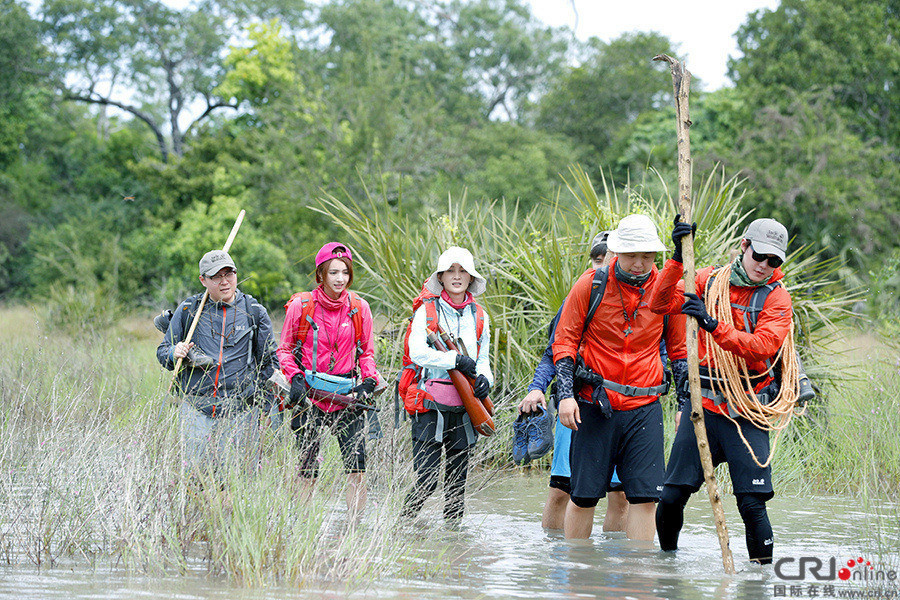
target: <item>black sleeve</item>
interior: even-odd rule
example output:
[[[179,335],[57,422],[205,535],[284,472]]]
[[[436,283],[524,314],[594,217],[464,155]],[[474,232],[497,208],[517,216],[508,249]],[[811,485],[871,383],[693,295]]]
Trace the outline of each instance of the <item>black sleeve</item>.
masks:
[[[557,378],[557,394],[559,399],[574,397],[574,375],[575,367],[574,360],[570,357],[564,357],[556,362]]]
[[[688,369],[686,359],[677,359],[672,361],[670,367],[672,372],[676,395],[677,407],[677,411],[683,411],[686,405],[690,407],[690,392],[688,386]]]

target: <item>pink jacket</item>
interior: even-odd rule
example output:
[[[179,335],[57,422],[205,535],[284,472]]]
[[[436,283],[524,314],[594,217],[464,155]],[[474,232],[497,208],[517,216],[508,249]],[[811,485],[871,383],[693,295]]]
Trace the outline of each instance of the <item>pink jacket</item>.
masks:
[[[350,312],[350,295],[346,290],[337,301],[327,296],[320,286],[311,292],[316,307],[311,317],[318,327],[318,347],[315,371],[340,375],[353,371],[356,354],[356,334]],[[305,369],[313,370],[314,330],[310,328],[301,347],[302,366],[298,365],[293,350],[303,308],[301,301],[294,301],[289,305],[282,330],[277,354],[282,371],[289,382]],[[359,358],[359,380],[369,377],[378,378],[374,357],[373,319],[368,303],[361,299],[362,331],[361,343],[362,353]],[[318,407],[327,412],[339,410],[341,405],[312,400]],[[334,366],[328,369],[333,356]]]

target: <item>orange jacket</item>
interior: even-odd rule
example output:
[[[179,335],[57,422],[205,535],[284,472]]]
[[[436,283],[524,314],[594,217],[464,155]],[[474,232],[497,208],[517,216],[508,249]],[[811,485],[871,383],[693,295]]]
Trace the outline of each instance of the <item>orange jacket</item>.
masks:
[[[790,295],[783,286],[778,286],[769,294],[759,315],[753,333],[745,331],[744,316],[746,311],[736,306],[747,306],[755,288],[730,285],[730,297],[734,327],[721,321],[710,335],[701,329],[698,344],[700,364],[713,369],[712,357],[707,355],[708,340],[711,335],[715,343],[724,349],[746,360],[750,372],[763,373],[768,369],[766,361],[774,358],[791,330],[792,304]],[[684,301],[683,264],[669,259],[660,275],[659,282],[650,295],[649,302],[651,310],[663,314],[679,314]],[[698,295],[703,299],[713,266],[698,270],[695,280]],[[709,410],[725,414],[724,404],[718,407],[710,399],[703,398],[703,406]],[[785,273],[776,268],[768,283],[780,281]],[[772,381],[771,374],[755,386],[755,391],[759,391]]]
[[[658,385],[664,380],[663,367],[660,357],[660,343],[664,330],[664,317],[650,311],[646,301],[648,295],[657,282],[659,274],[655,266],[642,289],[618,281],[615,276],[615,259],[609,268],[610,272],[602,301],[582,338],[583,325],[587,314],[594,269],[587,270],[576,282],[569,293],[560,318],[552,347],[554,363],[564,357],[575,358],[581,345],[581,355],[587,366],[606,379],[620,384],[638,387],[650,387]],[[686,320],[682,314],[670,318],[665,337],[669,358],[673,360],[686,357],[684,337]],[[613,410],[630,410],[653,402],[659,396],[625,396],[610,390],[606,390]],[[590,400],[591,386],[584,386],[579,395],[586,400]],[[627,324],[623,312],[623,302],[630,319]]]

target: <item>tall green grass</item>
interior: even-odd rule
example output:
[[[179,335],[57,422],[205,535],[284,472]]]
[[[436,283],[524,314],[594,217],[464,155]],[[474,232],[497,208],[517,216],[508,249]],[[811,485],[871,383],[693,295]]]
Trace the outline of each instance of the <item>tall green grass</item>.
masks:
[[[23,309],[0,310],[0,555],[7,563],[52,566],[71,559],[153,572],[180,572],[201,567],[249,585],[332,581],[355,588],[366,587],[374,576],[438,571],[441,567],[416,559],[425,549],[409,546],[413,539],[399,519],[399,507],[411,481],[409,441],[385,423],[388,438],[370,446],[370,461],[381,466],[367,482],[371,499],[360,519],[348,516],[343,499],[346,479],[334,441],[326,446],[320,479],[310,495],[304,493],[296,475],[298,455],[290,432],[265,429],[252,473],[236,469],[198,478],[186,475],[181,461],[175,408],[162,393],[170,376],[155,364],[154,350],[159,334],[149,326],[118,325],[99,335],[71,337],[40,325],[34,312]]]

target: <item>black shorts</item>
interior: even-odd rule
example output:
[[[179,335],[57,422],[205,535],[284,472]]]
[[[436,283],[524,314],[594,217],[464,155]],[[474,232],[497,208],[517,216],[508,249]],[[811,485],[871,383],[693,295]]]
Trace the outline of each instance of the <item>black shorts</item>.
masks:
[[[345,473],[366,472],[365,429],[365,413],[360,409],[344,408],[334,412],[326,412],[311,404],[295,413],[291,421],[291,428],[296,436],[301,455],[299,473],[301,477],[314,478],[318,476],[318,458],[320,450],[321,427],[328,427],[337,440],[342,457]]]
[[[570,451],[572,498],[573,503],[584,508],[593,507],[607,493],[614,468],[617,468],[622,490],[630,503],[655,502],[659,499],[664,478],[664,459],[662,409],[660,403],[656,401],[629,411],[614,410],[611,418],[603,418],[600,411],[595,405],[579,402],[581,421],[573,435]]]
[[[567,494],[571,495],[571,478],[564,476],[559,476],[551,475],[549,485],[550,488],[558,489],[562,491]]]
[[[714,466],[723,462],[727,462],[735,494],[757,493],[767,500],[774,496],[771,479],[771,466],[763,468],[757,465],[740,436],[734,423],[723,415],[704,409],[704,417],[710,449]],[[667,467],[665,485],[688,487],[693,492],[699,489],[704,480],[693,424],[684,412],[675,438]],[[744,436],[750,444],[759,462],[765,462],[769,454],[769,433],[758,428],[746,419],[738,416],[737,421]]]

